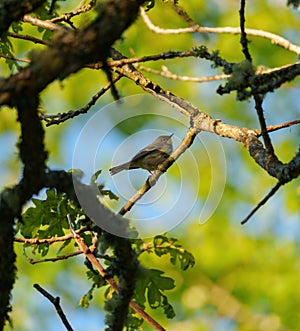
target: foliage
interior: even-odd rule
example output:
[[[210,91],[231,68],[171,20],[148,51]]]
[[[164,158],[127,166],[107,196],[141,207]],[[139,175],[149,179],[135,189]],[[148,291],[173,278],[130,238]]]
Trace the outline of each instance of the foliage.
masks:
[[[30,207],[22,214],[22,221],[19,225],[20,234],[25,238],[38,240],[35,244],[24,243],[24,247],[31,247],[34,255],[39,254],[45,259],[50,251],[51,243],[41,241],[44,239],[53,239],[52,244],[57,244],[55,238],[64,236],[68,232],[69,226],[67,219],[69,215],[74,221],[73,225],[75,230],[79,230],[88,224],[83,212],[72,203],[65,194],[58,193],[52,189],[47,189],[45,199],[31,199],[35,207]],[[167,318],[175,318],[175,313],[164,292],[175,288],[174,280],[169,277],[163,276],[164,271],[155,269],[150,269],[140,266],[137,279],[135,294],[133,298],[141,307],[145,308],[146,303],[153,309],[162,308]],[[133,241],[135,247],[136,253],[141,254],[145,245],[147,246],[147,251],[150,252],[149,247],[153,247],[153,253],[160,257],[163,255],[170,255],[170,262],[174,264],[178,263],[183,271],[193,266],[195,262],[192,254],[185,250],[177,243],[177,239],[160,235],[155,237],[152,241],[147,243],[142,240]],[[79,306],[88,308],[93,297],[96,289],[107,285],[105,279],[95,270],[91,264],[86,261],[87,271],[87,278],[93,283],[88,292],[80,299]],[[116,257],[110,249],[110,247],[105,238],[100,238],[99,245],[101,252],[98,256],[106,261],[108,276],[114,269],[114,261]],[[105,296],[107,300],[104,308],[109,312],[113,312],[114,308],[114,300],[117,300],[115,293],[108,287]],[[131,314],[128,318],[127,326],[129,330],[134,330],[137,326],[143,324],[143,319],[136,316],[134,311],[130,310]],[[71,239],[65,239],[56,254],[60,254],[71,243]],[[112,199],[116,199],[116,196],[109,190],[104,190],[104,185],[98,185],[102,192]],[[89,247],[92,243],[91,235],[83,233],[82,238]],[[95,185],[101,170],[99,170],[91,178],[91,186]]]

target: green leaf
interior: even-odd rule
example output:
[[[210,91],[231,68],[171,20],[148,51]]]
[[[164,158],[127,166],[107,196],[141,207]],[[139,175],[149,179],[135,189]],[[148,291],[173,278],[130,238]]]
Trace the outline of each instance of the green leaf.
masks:
[[[72,241],[73,240],[69,239],[65,241],[64,241],[62,245],[60,247],[57,252],[57,255],[61,253],[63,249],[67,247]]]
[[[193,267],[195,263],[195,260],[192,254],[186,250],[180,245],[176,243],[177,239],[175,238],[169,238],[160,234],[153,239],[154,251],[157,256],[161,257],[161,256],[169,254],[170,256],[170,262],[175,265],[178,262],[182,270],[185,270],[189,268],[189,267]]]
[[[13,22],[11,25],[13,32],[18,33],[20,33],[23,29],[23,25],[22,27],[23,22],[21,21],[16,21],[18,22]]]
[[[164,291],[173,289],[175,286],[174,280],[169,277],[163,276],[164,272],[160,270],[154,269],[150,269],[140,268],[139,277],[138,277],[135,295],[135,298],[139,305],[144,309],[146,300],[152,309],[163,308],[165,315],[169,318],[173,318],[175,315],[173,308],[169,303],[167,297],[163,294]]]
[[[39,245],[38,246],[38,253],[41,254],[42,257],[46,256],[49,250],[49,245],[48,243],[44,243]]]
[[[7,56],[12,57],[14,57],[13,50],[13,45],[10,40],[9,40],[5,34],[2,34],[0,38],[0,53],[2,53]],[[16,61],[12,59],[5,59],[5,61],[9,67],[10,71],[11,70],[15,67],[18,69],[20,69],[20,67]]]
[[[87,273],[87,277],[93,281],[93,284],[87,293],[80,299],[79,306],[83,307],[88,308],[90,304],[90,302],[93,298],[93,294],[95,289],[104,286],[108,285],[104,278],[96,271],[88,270]]]

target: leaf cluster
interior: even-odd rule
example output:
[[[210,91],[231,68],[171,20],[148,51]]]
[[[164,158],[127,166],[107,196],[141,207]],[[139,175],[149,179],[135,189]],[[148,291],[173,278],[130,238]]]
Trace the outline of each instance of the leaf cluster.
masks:
[[[46,199],[40,199],[36,198],[32,199],[33,207],[29,207],[22,215],[22,221],[19,225],[20,234],[25,238],[29,238],[46,239],[63,236],[68,228],[67,215],[71,215],[72,219],[77,219],[77,228],[79,225],[78,221],[82,218],[82,212],[63,194],[58,193],[53,189],[48,189],[46,192]],[[49,250],[49,243],[38,244],[32,246],[36,249],[44,257],[46,256]],[[65,246],[69,241],[64,243],[60,250],[65,247]]]
[[[44,199],[38,198],[32,199],[33,206],[29,207],[22,215],[22,222],[19,223],[18,230],[23,237],[29,239],[36,239],[36,243],[24,243],[25,247],[31,246],[33,254],[39,253],[44,259],[47,255],[51,244],[42,240],[65,236],[69,229],[69,225],[67,221],[68,214],[73,221],[74,229],[78,230],[87,225],[87,219],[82,210],[77,207],[65,194],[59,193],[53,189],[46,190]],[[167,297],[166,292],[175,288],[175,280],[165,275],[164,271],[156,269],[147,268],[139,264],[133,300],[142,308],[161,309],[167,318],[174,318],[175,312]],[[164,235],[158,235],[150,241],[146,242],[140,239],[131,241],[132,246],[136,255],[138,256],[146,252],[150,254],[154,254],[159,257],[165,256],[169,257],[170,263],[174,265],[178,265],[183,271],[193,266],[195,262],[194,257],[179,244],[175,238],[169,238]],[[107,287],[104,296],[106,300],[105,309],[108,313],[106,319],[108,325],[118,299],[116,294],[111,287],[107,286],[107,282],[89,262],[85,261],[87,269],[86,276],[92,283],[91,287],[80,300],[79,305],[83,307],[88,308],[94,296],[94,291],[103,287]],[[118,283],[119,273],[116,269],[117,263],[117,258],[111,248],[110,243],[105,236],[100,236],[98,246],[98,251],[94,254],[103,261],[106,266],[107,277],[114,278]],[[127,330],[136,330],[142,325],[143,320],[131,309],[127,321]],[[92,176],[90,183],[94,186],[97,185],[101,192],[105,194],[112,199],[118,198],[110,191],[104,189],[104,185],[96,183],[101,171],[99,171]],[[91,234],[83,233],[81,235],[87,246],[91,245]],[[73,241],[66,239],[61,245],[57,253],[58,254]],[[91,231],[97,228],[92,226]]]

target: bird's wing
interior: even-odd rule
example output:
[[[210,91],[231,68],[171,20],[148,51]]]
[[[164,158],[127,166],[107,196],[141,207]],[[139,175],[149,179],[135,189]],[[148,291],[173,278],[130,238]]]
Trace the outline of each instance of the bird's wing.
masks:
[[[144,157],[153,151],[153,149],[152,148],[147,150],[145,149],[147,148],[144,148],[135,155],[133,157],[131,161],[129,162],[133,162]]]

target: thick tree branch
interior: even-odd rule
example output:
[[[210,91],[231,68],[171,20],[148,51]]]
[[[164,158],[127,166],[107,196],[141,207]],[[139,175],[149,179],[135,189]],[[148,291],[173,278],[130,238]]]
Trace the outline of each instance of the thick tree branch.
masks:
[[[45,167],[45,163],[47,154],[44,149],[44,132],[37,114],[38,98],[35,94],[28,94],[24,92],[21,98],[17,99],[15,102],[18,108],[18,119],[21,124],[21,135],[19,145],[20,157],[24,165],[23,172],[23,177],[18,185],[11,189],[6,189],[1,193],[0,200],[0,273],[2,277],[0,284],[0,330],[2,330],[7,319],[10,308],[9,302],[10,298],[10,292],[13,287],[15,275],[15,256],[13,247],[14,229],[14,224],[15,218],[19,216],[23,205],[33,194],[38,193],[43,186],[43,178]]]
[[[0,34],[6,31],[9,27],[12,22],[17,21],[25,14],[31,12],[36,9],[44,3],[47,1],[45,0],[1,0],[0,7]]]
[[[97,18],[85,29],[80,31],[64,30],[57,33],[52,45],[47,49],[32,54],[32,64],[18,73],[0,82],[0,104],[18,107],[18,119],[21,123],[20,154],[21,159],[24,164],[23,177],[18,185],[11,189],[4,190],[0,197],[0,273],[2,277],[0,284],[0,327],[2,331],[10,309],[10,293],[12,289],[15,277],[15,256],[13,248],[14,228],[14,220],[19,214],[23,205],[34,193],[38,193],[46,181],[45,168],[46,154],[43,143],[44,133],[37,112],[39,102],[38,95],[48,84],[57,79],[62,79],[78,70],[86,64],[96,61],[105,62],[111,46],[121,35],[124,30],[133,22],[137,15],[139,6],[143,1],[132,1],[128,0],[120,1],[108,0],[102,5]],[[12,1],[2,3],[0,22],[0,30],[5,30],[12,21],[27,12],[33,9],[32,4],[38,5],[43,2],[33,1],[29,2],[23,1],[22,11],[18,10],[21,1]],[[127,254],[131,254],[130,244],[127,243]],[[103,211],[96,202],[96,212]],[[126,290],[126,276],[124,276],[124,287]],[[12,19],[3,19],[6,15]],[[95,197],[90,201],[95,202]]]
[[[17,74],[7,79],[0,82],[0,104],[15,105],[15,101],[23,96],[24,90],[31,90],[37,93],[41,91],[50,83],[57,78],[62,79],[72,73],[76,72],[86,64],[96,62],[105,62],[112,44],[120,37],[122,33],[135,19],[138,13],[139,7],[144,1],[143,0],[135,1],[126,0],[124,1],[119,1],[109,0],[101,8],[99,15],[88,27],[83,30],[67,30],[59,31],[54,38],[52,46],[47,49],[42,51],[38,51],[32,55],[32,64]]]

